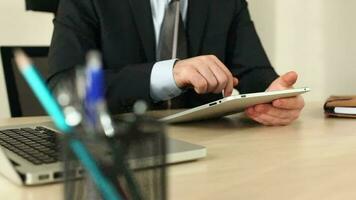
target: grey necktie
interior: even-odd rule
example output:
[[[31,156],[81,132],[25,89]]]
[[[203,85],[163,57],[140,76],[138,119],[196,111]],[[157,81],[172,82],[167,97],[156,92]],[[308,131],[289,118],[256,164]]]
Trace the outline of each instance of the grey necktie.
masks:
[[[182,18],[180,14],[180,0],[172,0],[167,7],[165,11],[165,15],[162,24],[160,32],[160,37],[157,50],[157,61],[172,59],[178,58],[183,59],[187,58],[187,44],[186,35]],[[175,108],[179,108],[184,107],[185,101],[183,96],[179,96],[167,101],[167,105],[166,105],[168,109]]]
[[[157,61],[177,58],[182,59],[187,58],[187,46],[186,37],[185,33],[184,26],[180,12],[180,0],[172,0],[168,5],[165,11],[165,15],[162,24],[160,32],[160,36],[157,51]]]

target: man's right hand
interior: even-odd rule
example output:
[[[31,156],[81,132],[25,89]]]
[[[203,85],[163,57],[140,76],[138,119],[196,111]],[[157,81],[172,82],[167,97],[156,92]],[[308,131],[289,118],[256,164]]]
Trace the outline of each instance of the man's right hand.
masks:
[[[177,85],[180,88],[192,87],[198,94],[213,93],[219,94],[224,90],[224,96],[231,96],[233,89],[238,83],[238,79],[232,76],[231,72],[229,70],[216,56],[212,55],[205,55],[177,61],[174,66],[173,71],[174,78]]]

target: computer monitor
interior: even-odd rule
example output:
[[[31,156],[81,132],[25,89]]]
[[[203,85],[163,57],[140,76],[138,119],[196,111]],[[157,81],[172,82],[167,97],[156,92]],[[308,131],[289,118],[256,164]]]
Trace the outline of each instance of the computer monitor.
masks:
[[[46,78],[48,77],[48,55],[49,47],[11,47],[7,46],[5,47],[0,47],[0,51],[1,55],[4,74],[9,103],[10,107],[11,117],[39,116],[47,115],[25,81],[20,73],[14,61],[13,49],[20,48],[24,50],[32,59],[41,74]]]

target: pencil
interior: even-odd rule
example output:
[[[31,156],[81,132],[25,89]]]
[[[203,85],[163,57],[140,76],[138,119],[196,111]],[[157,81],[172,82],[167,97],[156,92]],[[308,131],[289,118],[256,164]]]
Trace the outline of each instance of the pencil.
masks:
[[[22,50],[15,50],[15,60],[17,64],[19,69],[23,75],[27,83],[30,87],[41,104],[52,118],[56,126],[62,131],[66,133],[70,131],[70,128],[65,121],[65,118],[62,111],[57,103],[53,98],[44,81],[39,74],[31,61],[25,54]]]

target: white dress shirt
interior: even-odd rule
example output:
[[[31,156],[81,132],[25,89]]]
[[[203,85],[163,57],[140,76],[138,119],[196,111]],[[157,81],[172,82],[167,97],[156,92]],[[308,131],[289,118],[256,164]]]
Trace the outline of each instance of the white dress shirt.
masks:
[[[177,59],[170,60],[160,61],[154,64],[151,74],[150,89],[150,94],[152,98],[156,101],[160,101],[167,100],[171,99],[181,94],[182,90],[178,88],[174,79],[173,72],[173,67]],[[165,10],[167,6],[171,0],[150,0],[151,5],[151,9],[154,27],[155,33],[156,45],[157,49],[159,39],[161,26],[164,18]],[[184,23],[186,22],[186,18],[188,9],[188,0],[180,0],[180,10]]]

